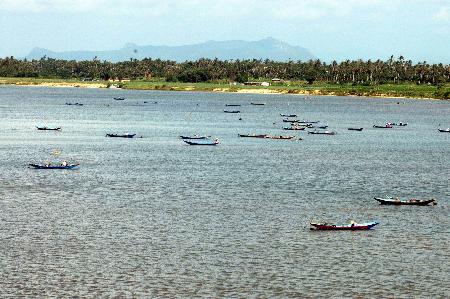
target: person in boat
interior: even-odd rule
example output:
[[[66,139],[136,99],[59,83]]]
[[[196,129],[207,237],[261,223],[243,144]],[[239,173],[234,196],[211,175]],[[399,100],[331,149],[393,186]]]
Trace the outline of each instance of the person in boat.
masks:
[[[352,220],[350,221],[351,227],[354,227],[356,223],[354,220]]]
[[[67,161],[64,160],[61,165],[62,166],[67,166],[68,165]]]

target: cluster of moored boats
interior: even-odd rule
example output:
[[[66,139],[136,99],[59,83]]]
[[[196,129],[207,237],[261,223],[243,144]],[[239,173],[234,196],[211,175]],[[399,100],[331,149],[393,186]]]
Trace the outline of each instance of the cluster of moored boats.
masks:
[[[324,222],[310,222],[310,229],[313,230],[367,230],[371,229],[381,222],[376,221],[372,221],[368,222],[358,223],[354,221],[350,221],[350,223],[340,224],[335,224]],[[436,205],[437,201],[434,199],[412,199],[402,200],[397,197],[387,197],[383,198],[379,197],[374,197],[374,199],[383,205],[393,205],[398,206],[402,205],[417,206],[423,206]]]

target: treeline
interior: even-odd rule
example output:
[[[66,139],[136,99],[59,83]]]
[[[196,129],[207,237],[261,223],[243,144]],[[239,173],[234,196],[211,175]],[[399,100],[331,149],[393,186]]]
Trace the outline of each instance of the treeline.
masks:
[[[177,82],[215,82],[219,81],[242,82],[253,80],[278,78],[284,80],[305,81],[311,84],[316,81],[340,84],[349,83],[360,84],[408,83],[441,85],[450,82],[450,65],[438,64],[430,64],[426,62],[414,63],[401,56],[397,58],[392,57],[386,61],[367,61],[359,60],[327,63],[319,60],[313,60],[306,62],[297,61],[281,62],[266,60],[237,60],[223,61],[216,59],[203,59],[181,63],[156,59],[131,60],[114,63],[95,59],[87,61],[62,60],[44,57],[38,60],[21,60],[9,57],[0,60],[0,77],[27,77],[73,79],[83,79],[87,78],[104,80],[115,79],[133,79],[164,78],[168,81]]]

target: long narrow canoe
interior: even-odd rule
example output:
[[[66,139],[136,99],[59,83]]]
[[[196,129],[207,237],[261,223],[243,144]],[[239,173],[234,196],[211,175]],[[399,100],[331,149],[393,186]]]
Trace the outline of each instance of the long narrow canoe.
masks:
[[[391,125],[373,125],[373,128],[377,128],[384,129],[393,128],[393,126]]]
[[[60,165],[48,165],[38,164],[30,163],[29,166],[36,169],[73,169],[78,167],[80,165],[78,164]]]
[[[219,142],[217,139],[213,141],[207,140],[200,140],[196,141],[182,140],[189,145],[198,145],[211,146],[215,146],[219,144]]]
[[[310,223],[311,227],[310,229],[313,230],[364,230],[368,230],[379,224],[379,222],[373,221],[374,222],[360,223],[339,224],[317,223]]]
[[[202,140],[207,139],[212,136],[201,136],[197,135],[191,136],[186,136],[180,135],[180,138],[186,140]]]
[[[240,104],[227,104],[224,106],[231,107],[239,107],[242,105]]]
[[[224,113],[240,113],[240,111],[238,110],[224,110]]]
[[[379,204],[386,205],[409,205],[426,206],[431,204],[436,206],[437,202],[435,199],[415,199],[401,200],[398,198],[391,198],[393,197],[384,198],[374,197],[374,199],[381,203]]]
[[[337,133],[333,131],[320,131],[316,130],[314,131],[308,131],[308,134],[313,134],[328,135],[334,135]]]
[[[50,128],[48,127],[36,127],[38,131],[39,130],[48,130],[57,131],[61,130],[61,127]]]
[[[266,138],[267,136],[267,134],[238,134],[239,137],[255,138]]]
[[[450,133],[450,128],[446,128],[448,129],[438,129],[439,132],[446,133]]]
[[[362,128],[348,128],[348,130],[355,131],[361,131],[364,129]]]
[[[290,127],[283,127],[283,130],[305,130],[306,127],[301,127],[294,126]]]
[[[295,114],[280,114],[280,116],[285,117],[297,117],[297,115]]]
[[[132,138],[137,134],[132,133],[122,134],[115,134],[110,133],[106,134],[106,137],[110,137],[123,138]]]

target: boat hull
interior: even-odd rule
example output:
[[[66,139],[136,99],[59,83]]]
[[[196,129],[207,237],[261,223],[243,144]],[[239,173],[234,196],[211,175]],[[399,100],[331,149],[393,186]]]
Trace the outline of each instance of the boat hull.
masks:
[[[423,206],[427,206],[431,204],[437,204],[435,199],[419,200],[412,201],[410,200],[398,200],[389,198],[389,199],[374,197],[374,199],[378,201],[380,204],[385,205],[408,205]]]
[[[78,164],[73,164],[64,166],[60,165],[56,165],[52,166],[52,165],[49,166],[37,164],[29,164],[29,166],[35,169],[74,169],[78,167],[80,165]]]
[[[118,134],[106,134],[106,137],[121,138],[132,138],[137,134],[122,134],[124,135]]]
[[[310,222],[311,228],[311,230],[348,230],[352,231],[359,230],[368,230],[379,224],[378,222],[369,222],[371,223],[354,224],[354,225],[350,224],[346,224],[340,225],[341,224],[335,225],[331,224],[311,223]]]

